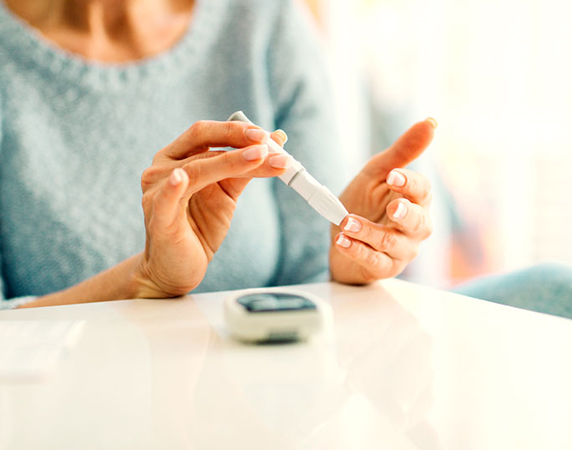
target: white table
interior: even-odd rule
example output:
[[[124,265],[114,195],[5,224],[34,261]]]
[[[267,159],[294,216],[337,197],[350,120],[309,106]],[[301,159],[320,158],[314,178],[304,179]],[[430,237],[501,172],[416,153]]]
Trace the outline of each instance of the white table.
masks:
[[[572,449],[572,321],[496,305],[395,280],[388,280],[369,287],[350,287],[333,283],[301,286],[332,304],[334,320],[331,328],[311,342],[291,345],[250,346],[237,343],[227,336],[222,317],[223,293],[195,295],[182,299],[156,301],[139,300],[1,312],[0,320],[59,319],[86,319],[86,325],[75,349],[60,366],[56,376],[42,383],[0,385],[0,449],[98,449],[138,450],[153,449],[422,449],[467,450],[504,449]]]

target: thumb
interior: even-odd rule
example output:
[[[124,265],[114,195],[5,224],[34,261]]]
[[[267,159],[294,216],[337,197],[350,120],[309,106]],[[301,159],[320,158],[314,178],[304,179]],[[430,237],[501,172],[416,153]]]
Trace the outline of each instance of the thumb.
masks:
[[[419,157],[432,141],[437,124],[436,120],[431,117],[421,122],[416,123],[403,134],[386,150],[372,157],[363,170],[367,175],[384,179],[393,168],[404,167]]]
[[[283,131],[284,130],[278,129],[271,134],[271,138],[276,142],[282,147],[284,147],[284,145],[288,139],[288,138],[287,134]]]

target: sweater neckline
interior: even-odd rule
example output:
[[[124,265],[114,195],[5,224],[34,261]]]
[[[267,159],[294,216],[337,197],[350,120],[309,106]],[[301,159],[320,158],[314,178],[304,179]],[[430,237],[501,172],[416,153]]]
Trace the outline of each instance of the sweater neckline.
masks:
[[[92,87],[125,89],[127,85],[136,85],[150,78],[159,78],[165,82],[185,71],[181,70],[193,60],[202,36],[212,26],[211,22],[216,15],[211,10],[214,0],[196,0],[189,24],[183,36],[170,48],[153,56],[123,63],[109,63],[91,60],[63,48],[42,36],[40,32],[32,27],[14,13],[0,0],[0,40],[14,49],[14,55],[27,63],[43,68],[59,78],[64,77]]]

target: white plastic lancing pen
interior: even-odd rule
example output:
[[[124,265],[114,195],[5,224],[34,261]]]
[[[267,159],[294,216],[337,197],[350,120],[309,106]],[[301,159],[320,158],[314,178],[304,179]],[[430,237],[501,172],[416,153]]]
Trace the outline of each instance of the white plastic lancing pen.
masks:
[[[279,153],[290,156],[291,162],[284,173],[278,177],[288,186],[293,189],[306,200],[307,203],[322,216],[332,223],[339,226],[342,221],[349,213],[340,201],[328,188],[321,184],[311,175],[307,171],[300,162],[296,160],[273,140],[268,138],[267,144],[273,152]],[[245,115],[242,111],[237,111],[229,117],[228,121],[239,121],[249,123],[254,125]]]

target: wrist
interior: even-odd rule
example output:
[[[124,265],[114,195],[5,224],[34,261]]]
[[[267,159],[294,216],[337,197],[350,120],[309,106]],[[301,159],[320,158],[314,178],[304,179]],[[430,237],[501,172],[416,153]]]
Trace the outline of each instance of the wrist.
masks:
[[[164,298],[169,296],[162,292],[152,280],[149,272],[149,266],[144,254],[140,254],[136,255],[135,262],[132,273],[130,287],[132,296],[129,298]]]
[[[143,258],[143,254],[139,253],[130,257],[111,269],[113,279],[115,279],[115,288],[114,292],[109,292],[107,296],[116,299],[125,299],[144,298],[140,295],[142,290],[141,283],[142,282],[138,273]]]
[[[130,298],[147,298],[151,299],[166,298],[171,298],[186,295],[200,283],[200,279],[197,283],[182,284],[169,280],[167,276],[162,276],[154,271],[152,265],[151,266],[143,253],[138,255],[133,270],[131,278],[131,285],[132,293]]]

